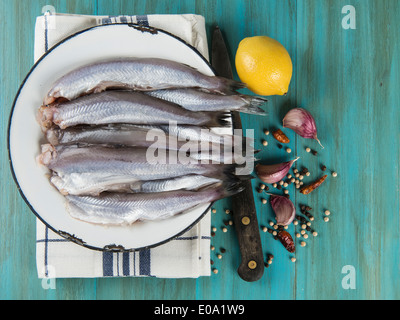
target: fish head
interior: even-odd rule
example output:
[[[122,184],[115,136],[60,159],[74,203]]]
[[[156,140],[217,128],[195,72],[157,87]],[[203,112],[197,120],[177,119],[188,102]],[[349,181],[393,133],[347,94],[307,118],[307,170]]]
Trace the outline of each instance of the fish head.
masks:
[[[59,99],[63,97],[62,89],[58,86],[54,86],[48,93],[44,99],[44,100],[43,104],[47,106],[59,101]]]
[[[57,155],[56,150],[51,144],[45,144],[41,146],[41,151],[42,151],[40,155],[38,155],[36,159],[39,164],[46,165],[46,166],[50,164],[51,162],[56,156]]]
[[[54,112],[53,107],[41,106],[38,111],[37,114],[36,119],[38,123],[39,123],[41,127],[43,132],[45,132],[52,127],[53,123],[53,116]]]
[[[58,129],[53,128],[49,128],[49,129],[46,133],[46,137],[49,143],[54,146],[57,146],[59,143],[60,138],[62,138],[62,132]]]

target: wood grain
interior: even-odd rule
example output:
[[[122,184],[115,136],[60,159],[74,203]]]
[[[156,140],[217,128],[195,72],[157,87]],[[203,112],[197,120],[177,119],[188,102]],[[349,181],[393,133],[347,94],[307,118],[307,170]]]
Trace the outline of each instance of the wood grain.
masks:
[[[208,278],[176,280],[141,278],[101,279],[57,279],[57,290],[44,290],[36,274],[35,253],[35,219],[19,195],[10,173],[6,145],[7,123],[13,100],[19,86],[33,63],[34,22],[47,0],[16,1],[2,0],[0,4],[1,30],[0,84],[1,150],[0,170],[2,174],[0,196],[2,207],[0,218],[0,298],[5,299],[400,299],[400,239],[399,198],[400,92],[399,40],[400,36],[400,3],[396,0],[332,0],[328,1],[310,0],[183,0],[158,1],[104,0],[56,0],[51,2],[58,13],[107,14],[196,13],[205,16],[209,37],[215,24],[220,25],[229,48],[232,63],[238,43],[246,36],[267,35],[280,41],[288,50],[293,60],[294,72],[288,96],[269,98],[267,118],[242,115],[243,127],[255,130],[256,146],[263,149],[260,155],[263,162],[283,161],[300,155],[297,167],[306,166],[311,172],[310,180],[319,176],[321,163],[327,166],[328,179],[318,190],[306,196],[290,189],[290,196],[297,206],[305,202],[311,207],[319,237],[306,239],[307,247],[300,247],[297,239],[296,264],[290,261],[291,255],[267,233],[261,233],[263,251],[275,255],[273,264],[265,270],[262,280],[246,284],[235,271],[240,263],[238,244],[233,228],[226,233],[220,232],[225,221],[232,218],[223,211],[232,208],[229,199],[216,203],[217,213],[213,214],[212,223],[218,230],[211,241],[217,250],[210,253],[219,273]],[[279,149],[272,137],[263,135],[263,129],[281,127],[281,120],[289,109],[298,106],[307,108],[316,118],[320,139],[326,149],[321,149],[316,142],[299,137],[289,130],[285,130],[291,140],[291,155]],[[269,204],[262,206],[260,198],[266,196],[254,193],[259,224],[263,226],[274,218]],[[356,30],[342,29],[342,7],[350,4],[356,8]],[[347,265],[354,266],[356,273],[356,289],[345,290],[342,286],[342,268]],[[322,221],[325,208],[332,212],[328,224]],[[221,247],[227,249],[221,260],[215,258]],[[305,152],[307,146],[318,151],[318,157]],[[292,235],[300,229],[292,225],[288,230]],[[268,147],[262,147],[261,140],[268,139]],[[339,172],[336,179],[330,176],[331,171]],[[260,181],[256,179],[253,183],[254,190]]]

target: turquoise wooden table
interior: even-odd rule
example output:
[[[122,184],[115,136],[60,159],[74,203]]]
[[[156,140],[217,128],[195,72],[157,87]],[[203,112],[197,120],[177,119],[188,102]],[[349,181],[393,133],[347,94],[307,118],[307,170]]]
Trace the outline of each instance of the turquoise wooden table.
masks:
[[[201,0],[137,1],[121,0],[0,0],[0,15],[1,77],[0,83],[1,145],[0,284],[0,298],[5,299],[400,299],[399,149],[400,91],[399,41],[400,37],[400,2],[396,0]],[[220,229],[226,219],[225,209],[231,209],[229,200],[218,201],[212,223],[218,230],[211,241],[217,250],[210,253],[220,273],[197,279],[114,278],[104,279],[56,279],[56,290],[44,290],[36,274],[35,253],[35,218],[19,195],[10,172],[6,146],[8,117],[18,87],[33,64],[34,22],[45,5],[52,5],[59,13],[96,14],[103,15],[167,13],[197,13],[206,17],[208,36],[216,23],[224,32],[233,63],[236,49],[242,38],[257,35],[267,35],[280,41],[288,50],[293,60],[294,72],[288,96],[269,98],[267,118],[242,115],[244,127],[255,129],[256,145],[263,150],[260,155],[263,162],[285,160],[290,157],[284,149],[280,150],[272,138],[263,134],[264,130],[280,126],[282,118],[290,108],[301,106],[313,112],[325,150],[320,149],[316,142],[304,139],[287,130],[293,155],[301,156],[300,163],[317,176],[321,165],[327,165],[328,180],[320,189],[307,196],[291,190],[291,198],[297,204],[305,203],[313,207],[314,227],[319,233],[318,237],[306,240],[307,246],[301,247],[297,238],[296,263],[289,260],[292,256],[268,233],[261,232],[263,251],[275,257],[259,282],[249,283],[242,281],[236,271],[240,261],[237,239],[232,227],[224,234]],[[259,194],[255,192],[258,218],[260,227],[272,220],[273,214],[269,204],[262,205]],[[222,246],[227,250],[222,259],[217,259],[216,254]],[[331,211],[330,222],[323,222],[325,208]],[[305,151],[306,146],[318,151],[317,157]],[[292,235],[301,230],[291,224],[289,230]],[[263,138],[269,142],[267,148],[261,145]],[[335,179],[331,175],[331,170],[339,173]],[[254,190],[260,182],[254,180]]]

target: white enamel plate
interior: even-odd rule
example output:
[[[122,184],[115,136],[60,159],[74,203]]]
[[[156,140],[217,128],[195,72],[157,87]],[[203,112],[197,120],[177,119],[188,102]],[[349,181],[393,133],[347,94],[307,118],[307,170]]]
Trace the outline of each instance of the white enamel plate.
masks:
[[[112,248],[128,250],[137,250],[157,246],[183,233],[200,220],[208,210],[211,204],[204,204],[184,213],[165,220],[136,223],[130,226],[106,226],[90,224],[70,217],[65,206],[65,198],[51,185],[47,176],[47,169],[37,164],[35,158],[40,152],[40,146],[45,140],[35,117],[36,113],[49,89],[55,80],[76,68],[93,62],[112,58],[135,57],[152,57],[168,59],[187,64],[208,75],[214,75],[212,68],[199,52],[181,40],[160,29],[156,32],[143,31],[131,25],[116,24],[96,27],[80,32],[66,39],[53,48],[35,64],[23,83],[16,97],[10,118],[8,134],[9,155],[14,178],[25,201],[39,219],[55,232],[77,243],[93,249],[103,250]],[[233,133],[229,128],[219,132],[229,134]]]

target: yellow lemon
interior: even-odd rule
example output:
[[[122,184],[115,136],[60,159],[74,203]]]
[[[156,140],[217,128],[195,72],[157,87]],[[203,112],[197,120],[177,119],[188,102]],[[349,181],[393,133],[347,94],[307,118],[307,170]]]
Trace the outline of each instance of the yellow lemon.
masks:
[[[289,54],[283,45],[277,41],[267,36],[256,36],[243,39],[240,43],[236,53],[235,62],[238,75],[241,81],[247,84],[248,88],[256,94],[268,96],[273,95],[283,95],[287,93],[291,79],[293,70],[292,62]]]

